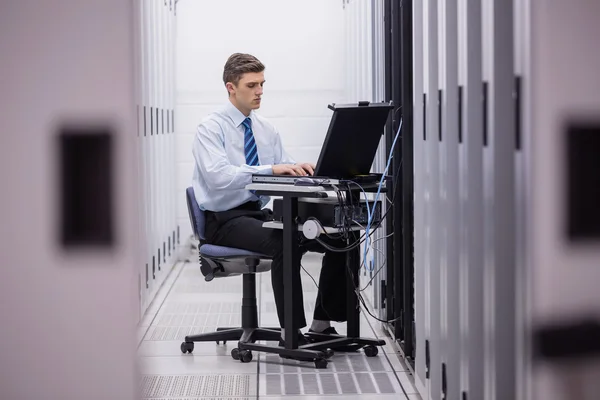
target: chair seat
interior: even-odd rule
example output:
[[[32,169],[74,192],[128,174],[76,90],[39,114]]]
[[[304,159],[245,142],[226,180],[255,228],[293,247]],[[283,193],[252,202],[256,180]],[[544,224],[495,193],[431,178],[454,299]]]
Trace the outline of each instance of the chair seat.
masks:
[[[201,267],[206,281],[210,281],[214,278],[224,277],[249,273],[259,273],[269,271],[271,266],[272,261],[270,257],[266,255],[246,250],[215,245],[205,244],[200,247]],[[257,266],[252,268],[247,265],[246,261],[248,257],[261,259]]]
[[[243,257],[247,257],[270,258],[269,256],[262,254],[246,250],[228,247],[209,244],[205,244],[200,247],[200,255],[204,257],[215,258],[226,258]]]

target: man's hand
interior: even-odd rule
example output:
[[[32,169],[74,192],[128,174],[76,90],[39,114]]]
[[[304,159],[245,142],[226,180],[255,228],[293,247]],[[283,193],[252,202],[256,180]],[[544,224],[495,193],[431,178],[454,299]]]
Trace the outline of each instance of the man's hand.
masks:
[[[316,168],[317,167],[313,164],[309,163],[299,163],[295,165],[299,165],[308,175],[314,175],[314,171]]]
[[[303,167],[297,164],[296,165],[292,164],[279,164],[277,165],[272,165],[273,175],[285,175],[302,176],[306,176],[307,172],[303,168]]]

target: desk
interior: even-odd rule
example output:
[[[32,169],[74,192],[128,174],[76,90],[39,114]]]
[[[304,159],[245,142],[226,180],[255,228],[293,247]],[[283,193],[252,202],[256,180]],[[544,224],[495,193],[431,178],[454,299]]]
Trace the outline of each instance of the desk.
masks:
[[[346,253],[347,264],[352,274],[346,273],[347,293],[347,336],[331,335],[309,334],[316,342],[298,347],[298,327],[294,325],[292,304],[294,291],[301,290],[301,281],[295,281],[292,277],[291,271],[295,268],[300,269],[301,256],[299,246],[298,199],[307,197],[320,198],[327,197],[326,191],[331,191],[331,188],[320,186],[298,186],[283,184],[273,184],[257,183],[245,186],[247,190],[252,190],[261,195],[276,196],[281,196],[283,205],[283,224],[276,222],[267,222],[263,226],[267,228],[283,229],[284,263],[284,279],[285,295],[284,302],[285,318],[284,322],[286,347],[277,351],[280,355],[298,360],[315,361],[315,365],[319,368],[324,368],[327,364],[326,357],[331,355],[330,349],[356,350],[364,348],[366,356],[375,356],[378,352],[376,346],[383,346],[386,341],[360,337],[360,310],[357,297],[354,289],[358,287],[360,259],[359,253],[360,246]],[[338,185],[340,189],[353,196],[361,190],[357,185],[355,188]],[[359,230],[352,229],[349,234],[347,246],[357,241]],[[243,348],[260,351],[263,346],[256,344],[244,344]],[[378,185],[362,185],[365,191],[373,191]],[[271,347],[268,352],[274,352]]]

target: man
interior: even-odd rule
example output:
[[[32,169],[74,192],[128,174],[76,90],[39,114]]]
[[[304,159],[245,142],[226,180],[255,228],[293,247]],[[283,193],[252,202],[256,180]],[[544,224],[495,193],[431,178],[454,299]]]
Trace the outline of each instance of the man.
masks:
[[[308,163],[296,163],[283,148],[279,133],[269,121],[254,112],[260,107],[264,82],[264,65],[254,56],[236,53],[229,57],[224,68],[223,80],[229,97],[224,107],[204,119],[199,126],[193,144],[195,163],[193,186],[196,198],[200,208],[206,211],[206,238],[211,244],[245,249],[269,255],[273,258],[271,270],[272,282],[278,317],[282,328],[284,322],[283,250],[282,231],[261,227],[264,221],[272,219],[272,210],[262,209],[269,199],[257,196],[244,188],[251,183],[252,174],[282,174],[300,176],[313,175],[315,165]],[[346,321],[346,294],[339,288],[345,289],[345,252],[325,252],[319,282],[319,289],[310,331],[331,334],[337,334],[329,321]],[[299,329],[307,326],[304,314],[302,290],[294,294],[293,317]],[[303,252],[310,251],[324,252],[318,242],[303,242]],[[300,280],[300,269],[293,271],[294,279]],[[306,343],[304,336],[299,332],[299,343]],[[285,336],[283,328],[281,345]]]

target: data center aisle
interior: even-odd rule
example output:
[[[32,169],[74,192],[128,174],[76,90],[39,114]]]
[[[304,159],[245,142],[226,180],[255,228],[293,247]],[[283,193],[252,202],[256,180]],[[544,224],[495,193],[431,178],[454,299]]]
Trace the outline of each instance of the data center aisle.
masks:
[[[140,325],[139,334],[140,341],[139,354],[142,377],[141,390],[144,399],[179,400],[206,399],[277,399],[290,396],[300,399],[376,399],[415,400],[420,399],[405,366],[391,346],[386,345],[375,358],[368,358],[362,353],[336,353],[325,370],[314,369],[314,364],[282,359],[275,355],[254,352],[254,360],[248,364],[231,359],[230,351],[237,344],[196,343],[193,354],[181,354],[180,345],[186,334],[214,331],[217,326],[240,326],[241,277],[231,277],[205,282],[196,263],[182,263],[176,266]],[[263,273],[257,278],[260,324],[278,326],[269,273]],[[317,289],[311,278],[303,271],[303,281],[307,321],[311,321]],[[320,254],[307,254],[302,261],[305,268],[317,280],[321,261]],[[363,316],[361,323],[361,335],[372,337],[382,333]],[[345,332],[345,324],[335,324],[337,332]]]

